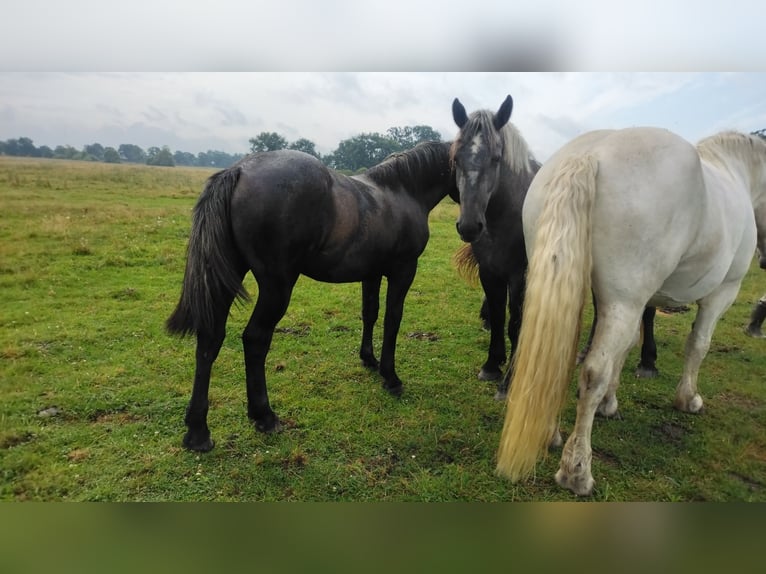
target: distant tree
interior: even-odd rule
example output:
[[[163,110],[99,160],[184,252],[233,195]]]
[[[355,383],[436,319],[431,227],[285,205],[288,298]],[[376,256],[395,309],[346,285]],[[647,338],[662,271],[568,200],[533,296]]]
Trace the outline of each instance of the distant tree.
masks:
[[[105,147],[103,154],[103,161],[107,163],[121,163],[120,155],[118,151],[112,147]]]
[[[78,160],[83,159],[83,153],[70,145],[59,145],[53,150],[54,158],[59,159],[63,159]]]
[[[104,156],[105,148],[99,143],[94,143],[89,145],[84,146],[83,151],[86,156],[90,156],[94,159],[100,161],[104,161]]]
[[[121,144],[118,149],[120,156],[124,161],[132,163],[145,163],[147,158],[146,154],[142,148],[133,144]]]
[[[300,138],[294,142],[289,145],[289,149],[294,150],[305,152],[318,158],[321,156],[316,150],[314,142],[304,138]]]
[[[415,126],[393,127],[388,129],[386,135],[398,143],[402,150],[410,149],[420,143],[428,141],[442,141],[440,133],[434,130],[430,126],[424,125],[419,125]]]
[[[54,153],[52,149],[48,146],[45,145],[41,146],[37,149],[39,156],[39,157],[48,158],[52,158],[54,157]]]
[[[338,147],[329,157],[326,163],[333,168],[354,171],[371,167],[382,161],[390,154],[401,150],[399,144],[391,138],[378,133],[364,133],[354,137],[341,141]]]
[[[193,154],[188,152],[178,151],[174,151],[173,158],[176,166],[197,166],[197,157]]]
[[[17,156],[21,155],[20,150],[19,139],[7,139],[4,144],[4,154],[11,156]]]
[[[168,146],[164,146],[160,148],[151,146],[147,152],[147,159],[146,161],[147,165],[173,167],[175,166],[174,162],[173,155]]]
[[[18,139],[18,155],[29,157],[37,157],[38,153],[37,149],[34,144],[32,139],[26,137],[22,137]]]
[[[751,132],[752,135],[756,135],[764,139],[766,139],[766,128],[762,129]]]
[[[197,156],[197,161],[196,165],[203,167],[209,167],[224,168],[228,167],[243,157],[243,154],[236,154],[232,155],[221,151],[208,150],[207,152],[200,152]]]
[[[250,138],[249,142],[251,145],[251,152],[275,151],[287,148],[288,144],[287,140],[282,136],[275,132],[262,132],[254,138]]]

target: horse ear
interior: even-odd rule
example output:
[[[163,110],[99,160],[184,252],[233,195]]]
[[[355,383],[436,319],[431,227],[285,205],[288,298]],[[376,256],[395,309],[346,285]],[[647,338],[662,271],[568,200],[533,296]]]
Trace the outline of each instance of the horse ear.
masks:
[[[509,121],[513,107],[513,99],[509,94],[493,118],[493,124],[495,129],[499,130]]]
[[[458,127],[462,129],[468,120],[468,118],[464,107],[457,97],[453,100],[452,108],[453,118]]]

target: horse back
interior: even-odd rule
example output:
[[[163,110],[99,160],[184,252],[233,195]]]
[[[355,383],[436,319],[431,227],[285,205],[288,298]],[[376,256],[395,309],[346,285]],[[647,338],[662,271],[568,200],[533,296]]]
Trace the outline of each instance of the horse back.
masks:
[[[738,257],[741,241],[740,217],[732,217],[732,210],[740,209],[717,190],[708,186],[696,148],[684,139],[666,130],[654,128],[632,128],[623,130],[604,130],[585,134],[566,145],[544,164],[529,190],[524,208],[524,227],[528,253],[533,251],[536,222],[549,188],[555,184],[559,165],[572,156],[590,156],[598,162],[592,218],[593,287],[595,291],[635,294],[637,298],[647,300],[656,293],[677,301],[694,301],[705,295],[724,280]]]

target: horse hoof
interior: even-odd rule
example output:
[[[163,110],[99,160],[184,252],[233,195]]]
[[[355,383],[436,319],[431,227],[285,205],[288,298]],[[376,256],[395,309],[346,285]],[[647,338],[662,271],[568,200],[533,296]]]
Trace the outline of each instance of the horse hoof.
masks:
[[[766,338],[766,334],[765,336],[760,329],[761,328],[754,328],[746,327],[745,329],[745,333],[749,336],[753,338],[762,339]]]
[[[659,372],[656,368],[644,367],[640,365],[636,369],[635,374],[636,378],[649,379],[655,378],[659,376]]]
[[[388,393],[394,397],[398,398],[402,396],[403,391],[403,387],[402,383],[395,384],[391,386],[384,383],[384,388]]]
[[[209,435],[203,440],[192,438],[188,432],[187,432],[182,441],[182,446],[188,450],[195,452],[208,452],[214,449],[215,443],[210,437]]]
[[[699,394],[695,394],[689,401],[676,398],[674,405],[677,410],[692,414],[702,414],[704,411],[704,407],[703,400]]]
[[[267,434],[271,434],[279,432],[283,429],[281,423],[276,415],[275,415],[264,420],[254,420],[254,426],[257,431]]]
[[[482,367],[478,375],[478,380],[490,382],[499,380],[502,376],[502,372],[498,369],[490,369]]]
[[[590,473],[585,473],[578,475],[568,475],[561,469],[559,469],[555,476],[556,483],[561,487],[569,490],[578,496],[591,496],[595,483],[595,482]]]
[[[494,395],[494,400],[498,401],[499,402],[505,401],[507,398],[507,390],[497,390]]]

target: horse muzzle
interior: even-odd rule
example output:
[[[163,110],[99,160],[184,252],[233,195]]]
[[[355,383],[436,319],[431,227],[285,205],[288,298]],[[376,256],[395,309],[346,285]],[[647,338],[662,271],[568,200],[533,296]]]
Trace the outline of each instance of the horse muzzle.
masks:
[[[479,238],[484,231],[485,225],[483,221],[477,221],[467,224],[459,219],[455,226],[460,237],[464,242],[471,243]]]

